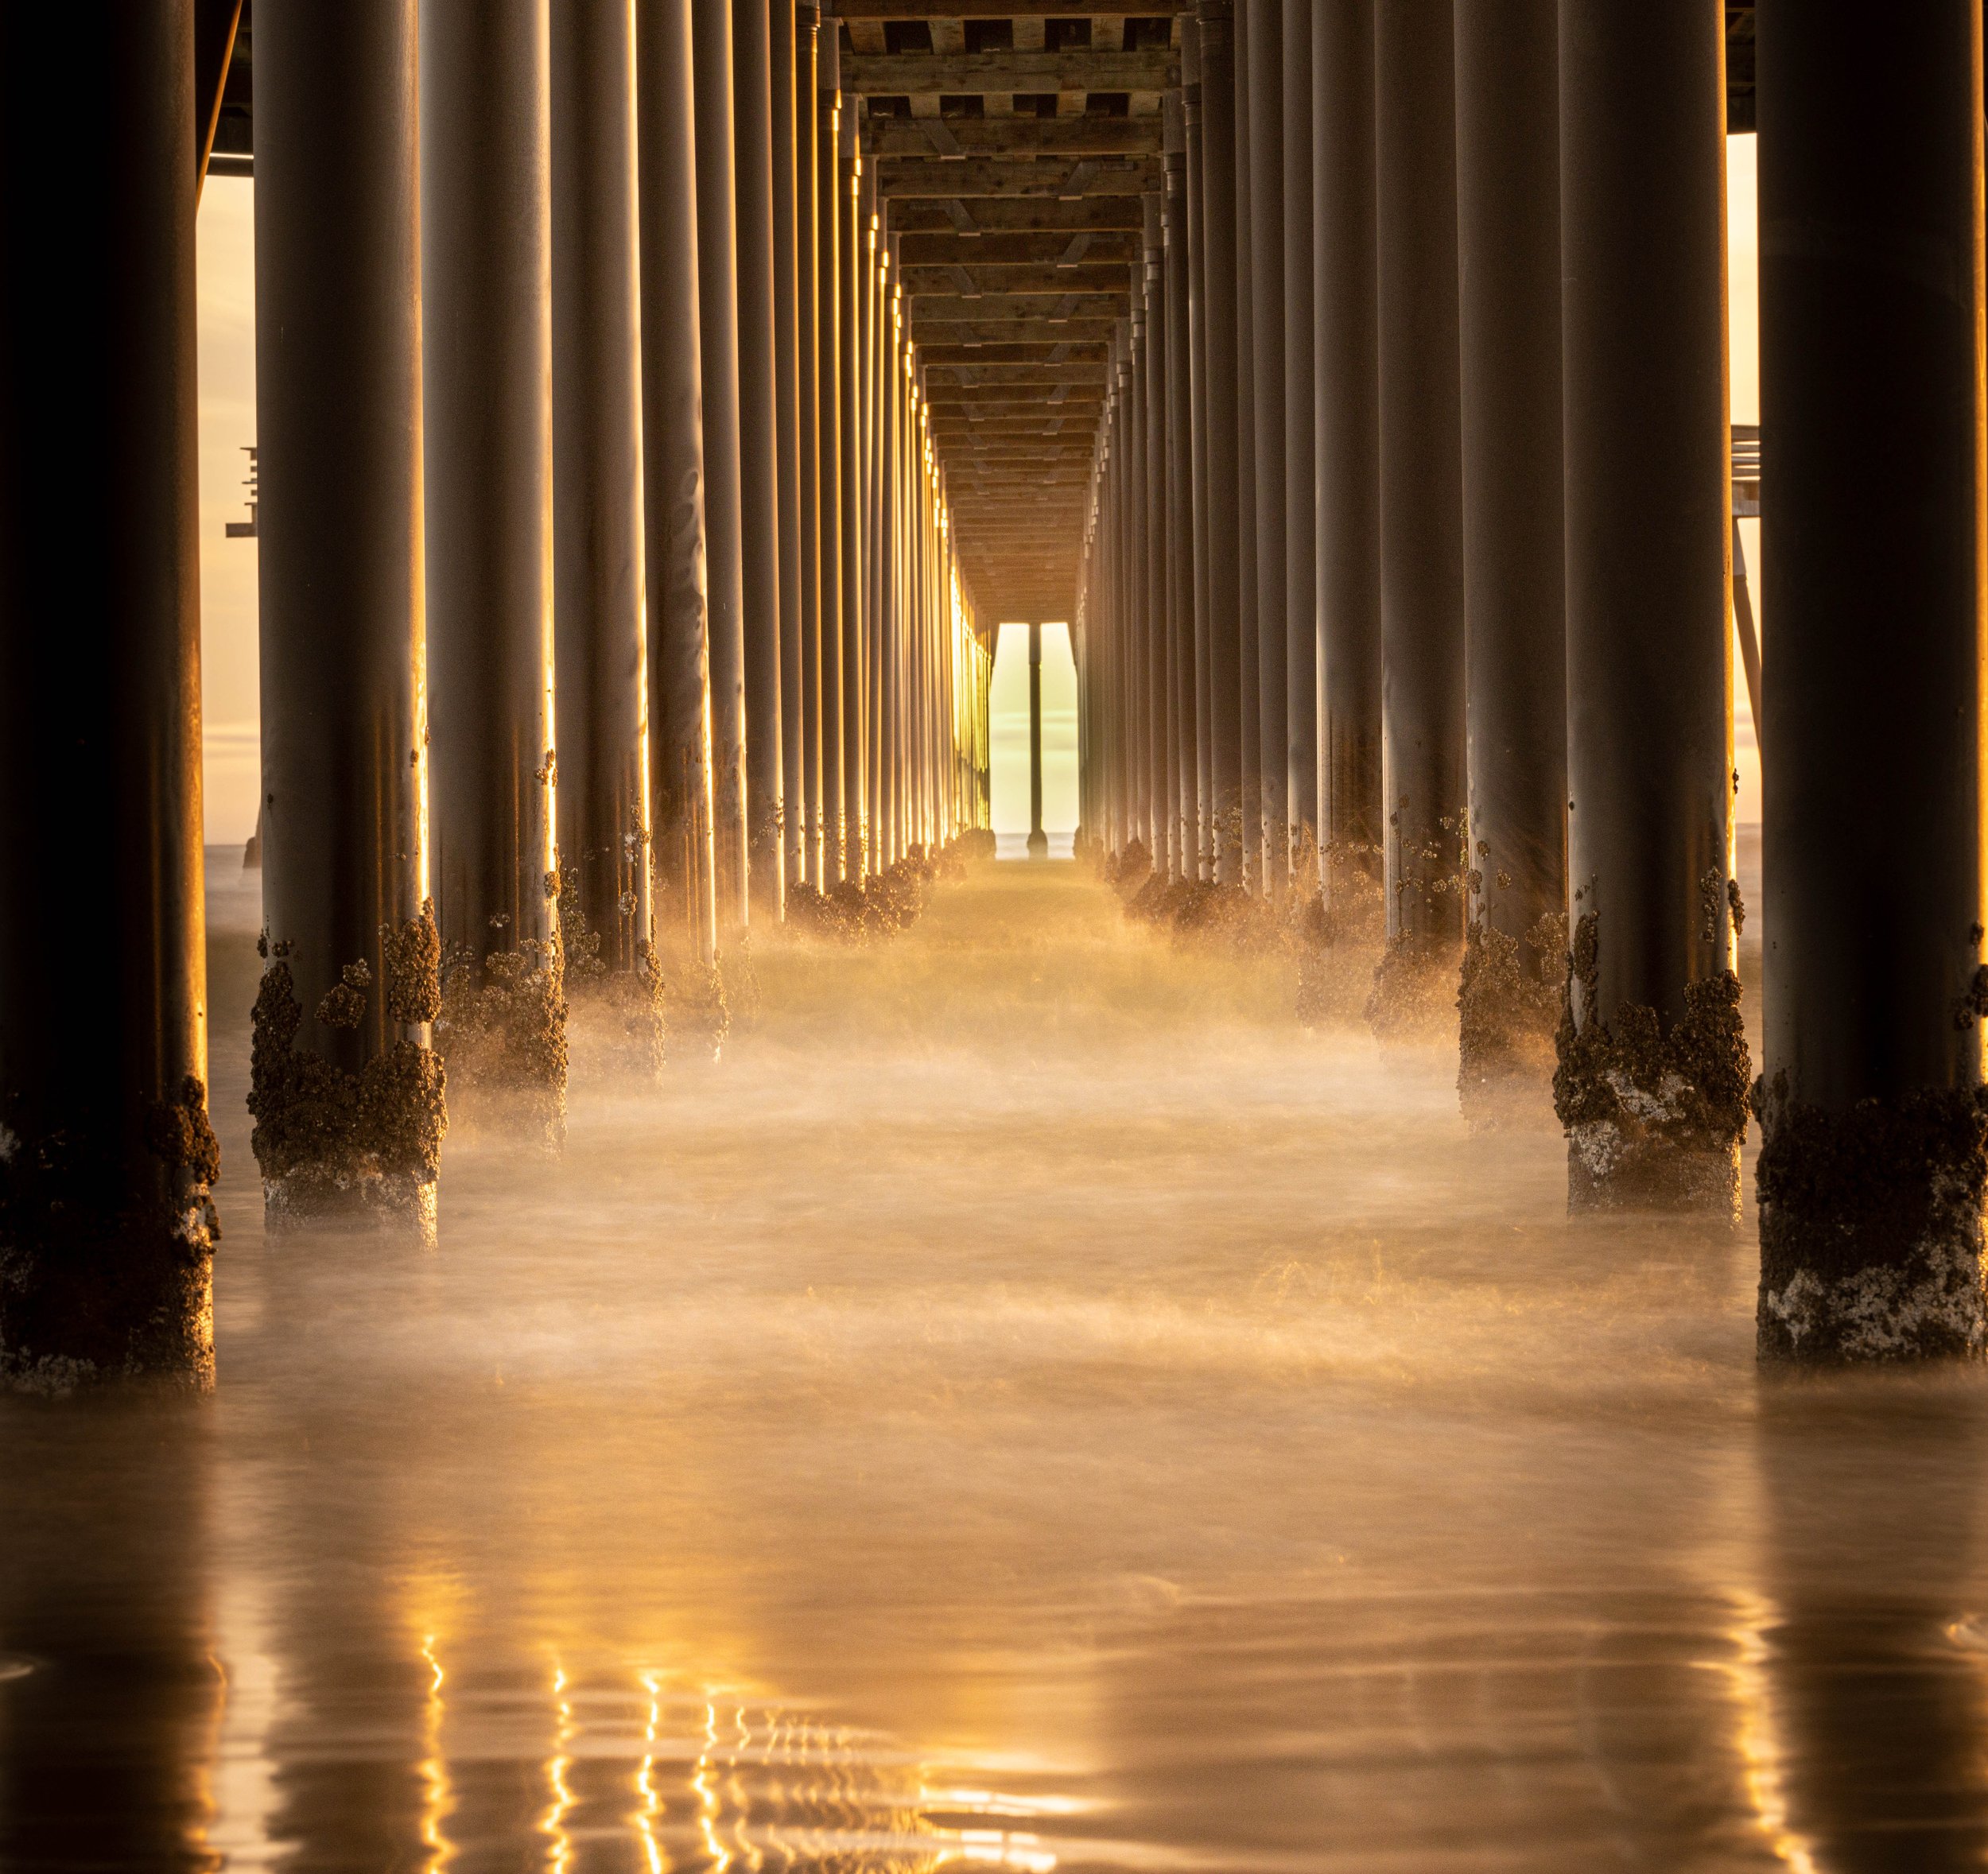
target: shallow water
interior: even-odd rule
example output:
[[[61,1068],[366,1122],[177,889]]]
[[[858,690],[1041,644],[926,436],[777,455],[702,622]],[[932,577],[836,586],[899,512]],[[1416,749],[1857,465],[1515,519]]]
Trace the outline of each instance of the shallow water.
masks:
[[[228,1168],[216,1288],[220,1386],[207,1400],[0,1401],[0,1868],[604,1869],[1949,1869],[1988,1862],[1988,1585],[1974,1538],[1988,1403],[1972,1374],[1765,1387],[1751,1364],[1751,1229],[1567,1223],[1556,1139],[1468,1139],[1439,1058],[1383,1061],[1361,1034],[1295,1031],[1285,965],[1182,955],[1124,924],[1072,866],[1003,865],[944,892],[914,933],[883,951],[763,948],[759,1026],[656,1092],[577,1092],[564,1162],[452,1137],[436,1254],[347,1237],[265,1248],[243,1113],[253,891],[216,868],[214,1090]]]

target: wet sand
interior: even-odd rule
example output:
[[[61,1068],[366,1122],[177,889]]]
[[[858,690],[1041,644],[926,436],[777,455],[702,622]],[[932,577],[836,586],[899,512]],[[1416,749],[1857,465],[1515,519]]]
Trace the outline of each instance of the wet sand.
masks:
[[[1381,1058],[1362,1031],[1299,1031],[1288,963],[1185,953],[1138,929],[1072,866],[1003,864],[943,891],[913,933],[878,950],[763,945],[758,1026],[654,1091],[576,1087],[565,1160],[452,1136],[436,1253],[344,1236],[266,1247],[244,1114],[254,891],[215,868],[214,1096],[225,1157],[214,1396],[0,1401],[0,1868],[569,1869],[1949,1869],[1988,1860],[1988,1585],[1974,1539],[1988,1401],[1971,1372],[1767,1386],[1752,1364],[1753,1232],[1646,1220],[1569,1224],[1558,1137],[1469,1138],[1440,1056]]]

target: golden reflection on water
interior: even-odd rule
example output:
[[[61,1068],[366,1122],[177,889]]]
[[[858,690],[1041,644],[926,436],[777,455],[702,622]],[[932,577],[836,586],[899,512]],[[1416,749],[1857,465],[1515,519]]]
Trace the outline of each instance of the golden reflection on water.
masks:
[[[1745,1236],[1629,1219],[1571,1229],[1556,1141],[1466,1137],[1444,1062],[1379,1057],[1357,1030],[1295,1030],[1283,960],[1182,955],[1131,928],[1070,867],[1011,866],[953,889],[892,947],[759,949],[763,1012],[725,1061],[643,1093],[577,1088],[564,1164],[452,1147],[437,1252],[337,1237],[276,1252],[262,1245],[241,1114],[254,919],[216,917],[215,1098],[227,1155],[218,1392],[199,1403],[0,1402],[0,1868],[723,1874],[917,1874],[946,1867],[1062,1874],[1485,1874],[1565,1868],[1847,1874],[1988,1865],[1987,1581],[1975,1531],[1988,1408],[1974,1374],[1765,1388],[1749,1360],[1753,1246]]]
[[[1742,1592],[1734,1597],[1731,1634],[1733,1658],[1714,1665],[1729,1681],[1735,1715],[1734,1748],[1748,1803],[1775,1858],[1795,1874],[1820,1874],[1811,1843],[1792,1828],[1784,1781],[1784,1748],[1774,1721],[1766,1635],[1777,1623],[1777,1612],[1757,1595]]]
[[[429,1633],[421,1642],[421,1659],[429,1670],[429,1681],[423,1713],[422,1741],[425,1752],[417,1768],[422,1790],[421,1840],[428,1853],[424,1866],[429,1874],[437,1874],[454,1858],[455,1850],[443,1828],[455,1805],[443,1745],[445,1670],[436,1652],[436,1635]]]
[[[658,1748],[662,1719],[662,1699],[658,1675],[647,1672],[639,1675],[647,1698],[643,1754],[635,1782],[639,1805],[632,1822],[643,1850],[643,1864],[648,1874],[666,1874],[672,1864],[662,1845],[659,1829],[666,1811],[655,1781]]]

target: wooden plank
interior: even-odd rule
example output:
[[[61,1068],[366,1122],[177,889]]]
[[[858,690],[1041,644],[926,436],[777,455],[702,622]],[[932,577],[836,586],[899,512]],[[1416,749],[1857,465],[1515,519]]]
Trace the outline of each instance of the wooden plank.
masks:
[[[1039,325],[1047,330],[1082,322],[1114,321],[1126,316],[1129,304],[1129,285],[1125,293],[1112,294],[1004,293],[990,291],[974,297],[934,293],[913,295],[912,308],[914,336],[927,328],[961,320],[988,326]],[[960,335],[941,331],[934,336],[957,339]],[[1070,333],[1066,336],[1096,336],[1095,332]]]
[[[1057,51],[908,52],[878,55],[858,52],[841,56],[837,76],[845,94],[973,95],[990,93],[1018,95],[1163,92],[1180,83],[1179,60],[1171,47],[1112,51],[1092,47]]]
[[[929,318],[913,326],[913,336],[921,357],[945,350],[1003,349],[1016,342],[1024,342],[1038,349],[1062,343],[1095,346],[1109,342],[1116,321],[1109,317],[1074,318],[1063,321],[1019,320],[990,321],[938,320]]]
[[[983,156],[945,161],[928,153],[918,159],[879,159],[877,171],[881,195],[893,204],[907,200],[938,199],[958,201],[1116,199],[1154,192],[1161,187],[1161,169],[1156,158],[1030,155],[1019,152],[1007,156]]]
[[[1064,341],[1048,343],[1001,343],[980,344],[926,343],[918,345],[918,358],[928,366],[962,366],[972,368],[996,368],[1010,365],[1053,366],[1066,363],[1094,366],[1106,363],[1109,349],[1103,341]]]
[[[944,421],[956,426],[961,422],[977,423],[1012,415],[1030,415],[1045,420],[1081,414],[1095,419],[1103,408],[1103,386],[1069,390],[1059,399],[1046,391],[1023,386],[964,386],[952,385],[927,385],[924,398],[935,422]]]
[[[1004,386],[1039,388],[1045,392],[1057,385],[1087,386],[1101,391],[1105,383],[1104,369],[1099,363],[1043,362],[977,365],[962,363],[938,363],[926,356],[927,396],[936,401],[946,386],[974,390]]]
[[[970,230],[984,238],[1008,234],[1060,232],[1063,235],[1121,231],[1139,235],[1143,229],[1143,207],[1136,196],[1097,196],[1077,200],[894,200],[889,214],[890,228],[908,239],[914,235],[950,234],[966,237],[962,245],[971,246]]]
[[[1111,295],[1130,292],[1130,270],[1124,263],[1081,264],[1070,268],[1038,263],[1004,264],[997,262],[974,266],[905,265],[898,270],[907,292],[915,296],[957,296],[966,300],[1001,295],[1035,295],[1056,298],[1074,294]]]
[[[836,14],[844,21],[895,21],[1002,17],[1035,19],[1081,16],[1088,10],[1076,0],[837,0]],[[1135,10],[1139,17],[1169,16],[1190,11],[1194,0],[1142,0]]]
[[[901,232],[899,242],[899,263],[903,268],[962,266],[972,272],[984,267],[1062,268],[1074,249],[1082,244],[1070,267],[1127,266],[1143,258],[1143,235],[1129,231],[1046,230],[984,232],[968,235],[957,231]]]
[[[930,123],[897,117],[867,118],[861,138],[864,153],[885,161],[900,157],[922,161],[969,159],[975,157],[1120,157],[1159,155],[1161,149],[1160,119],[1074,115],[1044,118],[1016,116],[1004,118],[934,120]]]

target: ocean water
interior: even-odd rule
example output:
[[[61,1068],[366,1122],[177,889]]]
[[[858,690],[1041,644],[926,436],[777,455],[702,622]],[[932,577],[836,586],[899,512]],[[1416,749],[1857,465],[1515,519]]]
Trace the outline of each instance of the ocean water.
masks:
[[[757,1023],[654,1088],[577,1082],[565,1158],[452,1137],[435,1251],[348,1235],[265,1244],[244,1110],[255,879],[213,869],[214,1101],[226,1154],[213,1395],[0,1400],[0,1869],[1233,1870],[1957,1869],[1988,1863],[1988,1578],[1977,1539],[1988,1403],[1973,1372],[1768,1383],[1752,1362],[1753,1224],[1568,1221],[1557,1137],[1467,1135],[1441,1053],[1382,1056],[1355,1022],[1308,1034],[1291,1020],[1291,960],[1187,950],[1124,921],[1112,897],[1066,863],[983,867],[888,946],[759,945]]]

